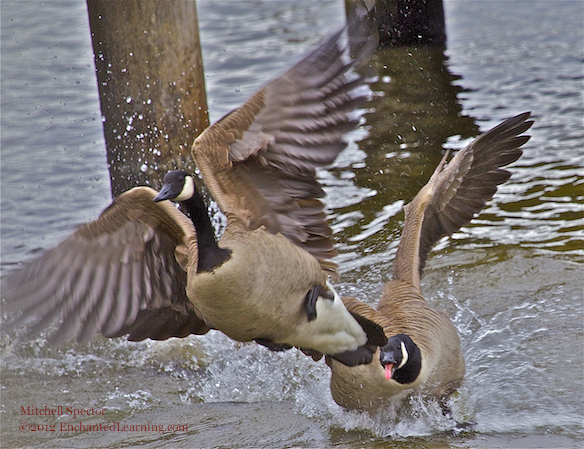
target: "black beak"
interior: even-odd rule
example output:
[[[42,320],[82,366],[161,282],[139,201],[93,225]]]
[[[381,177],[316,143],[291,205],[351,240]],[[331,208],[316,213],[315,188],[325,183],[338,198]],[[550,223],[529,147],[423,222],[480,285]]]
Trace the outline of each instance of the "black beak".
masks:
[[[178,195],[171,190],[173,190],[171,184],[164,184],[161,189],[159,193],[154,199],[155,202],[159,202],[165,200],[174,198]]]
[[[380,354],[380,361],[381,365],[385,372],[385,378],[388,380],[392,379],[396,368],[397,362],[394,351],[388,351],[386,352],[382,350]]]
[[[385,365],[390,364],[396,364],[397,362],[394,351],[390,351],[386,352],[382,350],[380,354],[380,361],[381,365],[385,367]]]

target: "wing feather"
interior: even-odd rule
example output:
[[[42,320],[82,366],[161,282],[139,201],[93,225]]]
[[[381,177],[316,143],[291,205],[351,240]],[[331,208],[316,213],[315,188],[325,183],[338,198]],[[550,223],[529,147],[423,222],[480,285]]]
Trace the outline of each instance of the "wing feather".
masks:
[[[239,219],[249,230],[264,226],[271,232],[280,233],[315,256],[325,270],[334,271],[336,265],[328,260],[335,255],[330,227],[326,221],[323,203],[318,199],[325,195],[316,178],[316,169],[331,164],[346,146],[343,135],[359,126],[360,117],[356,110],[365,104],[369,94],[364,77],[355,71],[355,64],[366,59],[376,46],[376,38],[372,28],[362,27],[359,35],[346,39],[347,30],[339,31],[284,74],[261,89],[239,108],[233,111],[203,132],[195,141],[192,151],[203,178],[213,197],[227,217]],[[360,45],[354,56],[350,56],[351,43],[360,39]]]
[[[511,175],[509,171],[501,168],[517,160],[522,154],[520,147],[529,140],[529,136],[518,136],[530,128],[534,122],[528,120],[530,113],[526,112],[507,120],[480,136],[455,155],[444,169],[439,168],[434,181],[433,194],[425,211],[421,230],[419,256],[420,263],[419,268],[421,277],[429,253],[437,241],[442,237],[456,232],[462,226],[470,222],[474,215],[478,213],[495,193],[498,186],[508,180]]]
[[[157,192],[147,187],[138,187],[122,194],[94,221],[79,227],[76,232],[58,246],[11,275],[2,283],[6,310],[13,320],[9,326],[33,322],[32,331],[39,332],[54,324],[57,330],[50,339],[56,343],[71,338],[85,342],[100,333],[107,337],[138,333],[141,338],[184,336],[190,329],[203,334],[209,329],[196,315],[186,294],[186,273],[175,257],[177,248],[196,244],[195,231],[191,221],[169,202],[154,203],[153,199]],[[196,256],[196,248],[189,251]],[[157,330],[155,326],[159,326],[165,331]]]

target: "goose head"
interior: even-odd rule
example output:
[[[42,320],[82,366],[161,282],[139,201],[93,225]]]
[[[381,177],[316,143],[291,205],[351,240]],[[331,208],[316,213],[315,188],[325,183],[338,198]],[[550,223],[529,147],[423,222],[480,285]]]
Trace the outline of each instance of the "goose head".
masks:
[[[411,384],[417,379],[420,373],[422,365],[422,359],[420,349],[408,335],[404,334],[398,334],[389,338],[387,344],[380,348],[380,362],[385,372],[385,378],[388,380],[393,380],[401,384]]]
[[[231,254],[231,250],[226,248],[220,248],[216,240],[214,229],[212,225],[207,211],[207,207],[198,191],[196,190],[194,180],[189,174],[181,170],[173,170],[164,175],[162,187],[158,195],[154,199],[155,202],[169,200],[180,203],[185,209],[187,214],[191,219],[196,230],[197,239],[198,259],[196,264],[197,268],[197,273],[210,272],[230,259]]]
[[[176,202],[186,201],[194,196],[196,192],[195,186],[193,178],[184,171],[180,170],[171,170],[164,176],[162,187],[158,195],[153,200],[157,202],[165,200],[170,200]]]

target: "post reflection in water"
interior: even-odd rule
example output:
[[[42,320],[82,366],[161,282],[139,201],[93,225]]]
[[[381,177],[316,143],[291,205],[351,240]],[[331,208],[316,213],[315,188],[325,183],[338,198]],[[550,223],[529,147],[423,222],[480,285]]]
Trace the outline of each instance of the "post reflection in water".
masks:
[[[372,61],[377,79],[371,86],[373,97],[367,106],[370,112],[365,114],[367,134],[357,143],[364,157],[353,162],[348,170],[344,167],[333,170],[338,178],[351,177],[351,183],[365,192],[366,198],[357,197],[355,203],[338,208],[334,208],[333,219],[358,214],[361,223],[370,223],[380,216],[380,210],[392,213],[398,213],[402,201],[409,202],[427,181],[443,155],[445,143],[453,140],[453,136],[461,140],[479,135],[479,131],[472,118],[463,114],[457,95],[462,89],[452,84],[458,77],[449,73],[443,47],[400,47],[379,49]],[[365,232],[356,225],[350,226],[338,234],[342,248],[345,241],[358,242],[357,246],[368,252],[383,251],[387,244],[396,241],[399,236],[401,224],[397,219],[389,221],[381,219],[373,231],[369,226]]]

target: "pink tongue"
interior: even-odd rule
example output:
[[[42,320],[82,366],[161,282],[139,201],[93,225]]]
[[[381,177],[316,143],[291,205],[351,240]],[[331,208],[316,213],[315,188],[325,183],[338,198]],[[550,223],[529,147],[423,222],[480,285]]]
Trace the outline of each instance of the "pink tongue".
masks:
[[[389,364],[385,365],[385,377],[387,380],[391,379],[392,375],[392,368],[393,364]]]

